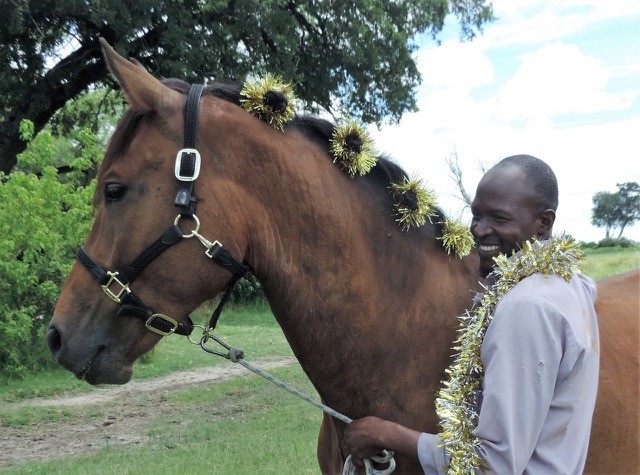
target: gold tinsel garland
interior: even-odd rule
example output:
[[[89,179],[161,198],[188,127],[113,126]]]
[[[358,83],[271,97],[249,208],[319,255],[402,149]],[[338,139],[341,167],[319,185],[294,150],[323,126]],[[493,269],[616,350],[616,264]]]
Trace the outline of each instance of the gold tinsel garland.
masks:
[[[372,139],[366,130],[355,122],[348,120],[335,127],[330,143],[330,151],[336,164],[353,178],[357,175],[361,176],[369,172],[371,168],[375,165],[377,160]]]
[[[448,473],[453,474],[473,474],[484,463],[477,450],[479,442],[472,434],[477,425],[479,416],[476,404],[484,374],[480,356],[480,351],[485,334],[498,302],[521,280],[535,273],[556,274],[568,281],[577,270],[584,256],[573,238],[561,236],[544,242],[535,240],[525,243],[522,250],[515,256],[511,258],[501,255],[495,259],[496,263],[493,272],[497,279],[494,285],[487,288],[479,305],[475,310],[460,317],[461,323],[458,340],[454,349],[457,353],[452,364],[446,371],[449,377],[443,384],[436,400],[436,411],[440,419],[442,444],[451,456]]]
[[[291,121],[295,115],[295,103],[296,99],[292,87],[290,83],[285,83],[278,77],[267,73],[263,78],[247,80],[244,85],[240,93],[241,98],[240,101],[244,109],[256,117],[266,122],[278,130],[283,130],[285,125]],[[284,109],[274,108],[267,99],[267,94],[270,92],[280,93],[285,99]]]

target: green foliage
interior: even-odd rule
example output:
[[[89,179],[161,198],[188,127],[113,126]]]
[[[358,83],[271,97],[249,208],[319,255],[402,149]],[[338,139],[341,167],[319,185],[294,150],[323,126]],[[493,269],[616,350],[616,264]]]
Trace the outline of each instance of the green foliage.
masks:
[[[44,335],[62,285],[67,277],[74,259],[76,249],[88,231],[91,213],[90,201],[92,192],[91,187],[79,187],[59,182],[56,169],[50,166],[44,166],[39,177],[33,173],[15,172],[6,178],[0,173],[0,201],[2,205],[0,212],[0,367],[5,375],[20,375],[39,367],[51,359],[44,345]]]
[[[0,172],[0,293],[0,374],[17,377],[47,365],[52,359],[45,345],[45,333],[63,284],[71,269],[77,248],[88,232],[92,217],[91,199],[93,194],[91,179],[104,146],[103,141],[88,128],[78,127],[71,131],[69,136],[55,136],[48,128],[35,136],[33,123],[24,120],[20,127],[22,137],[30,142],[25,152],[19,156],[19,161],[13,173],[7,176]]]
[[[625,227],[632,224],[640,219],[640,185],[636,182],[625,182],[627,183],[617,184],[618,192],[613,193],[601,191],[596,193],[592,199],[593,204],[591,221],[594,226],[601,227],[605,227],[605,239],[610,238],[610,234],[616,227],[619,231],[618,238],[621,238]]]
[[[243,81],[247,75],[275,74],[294,84],[296,92],[308,108],[335,109],[366,122],[397,121],[403,113],[416,108],[415,89],[421,79],[415,61],[416,37],[425,33],[435,38],[442,29],[446,15],[454,15],[462,25],[462,39],[472,39],[493,16],[491,4],[486,0],[334,0],[330,2],[266,0],[221,1],[151,0],[124,2],[117,0],[97,0],[89,2],[44,0],[36,2],[0,0],[1,11],[10,12],[0,26],[0,98],[0,119],[8,119],[0,130],[0,170],[8,172],[15,163],[15,154],[21,151],[18,126],[24,118],[33,120],[36,132],[42,129],[56,110],[88,88],[97,84],[114,84],[102,60],[98,39],[101,35],[124,56],[136,58],[159,77],[176,77],[194,82],[209,79]]]
[[[597,248],[611,248],[616,247],[627,248],[631,247],[635,245],[634,241],[626,238],[621,238],[617,239],[611,238],[606,238],[599,241],[594,247]]]
[[[258,303],[264,299],[264,295],[260,284],[252,273],[239,280],[233,290],[229,298],[230,303],[242,304],[245,305]]]

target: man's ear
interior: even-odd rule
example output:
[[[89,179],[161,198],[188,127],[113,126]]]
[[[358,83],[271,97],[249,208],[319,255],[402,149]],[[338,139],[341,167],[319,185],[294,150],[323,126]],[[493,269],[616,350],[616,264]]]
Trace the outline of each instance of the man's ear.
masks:
[[[543,211],[540,215],[540,226],[538,232],[538,236],[542,238],[550,237],[552,230],[553,225],[555,221],[556,215],[555,211],[552,209],[548,209]]]

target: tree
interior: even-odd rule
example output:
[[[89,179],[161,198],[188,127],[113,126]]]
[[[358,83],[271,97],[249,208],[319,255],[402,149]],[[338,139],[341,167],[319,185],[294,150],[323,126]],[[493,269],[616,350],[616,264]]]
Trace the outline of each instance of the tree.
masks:
[[[344,114],[361,118],[365,122],[397,121],[403,112],[416,109],[414,89],[421,79],[412,54],[416,50],[415,36],[427,32],[434,40],[443,27],[445,16],[450,13],[457,17],[462,27],[461,39],[472,39],[493,16],[491,4],[486,0],[211,0],[138,0],[134,2],[111,0],[0,0],[0,8],[5,16],[0,24],[0,164],[0,170],[9,173],[26,145],[20,140],[19,126],[25,118],[32,122],[36,133],[41,130],[57,110],[91,86],[101,83],[112,84],[101,56],[98,39],[102,36],[123,55],[135,58],[159,77],[176,77],[195,82],[210,79],[241,81],[249,74],[275,73],[293,82],[307,109],[333,111],[338,103]]]
[[[617,239],[621,239],[624,229],[629,225],[631,225],[640,219],[640,185],[636,182],[625,182],[627,183],[617,184],[618,191],[614,193],[604,191],[598,192],[592,198],[593,205],[591,223],[598,227],[605,227],[605,238],[610,238],[610,234],[613,229],[619,228]]]
[[[444,158],[449,169],[450,175],[458,190],[459,196],[455,196],[463,202],[463,209],[470,208],[473,200],[473,196],[467,192],[463,182],[463,171],[460,165],[457,150],[455,148],[448,158]],[[490,167],[486,163],[478,162],[478,167],[483,176],[487,172]]]

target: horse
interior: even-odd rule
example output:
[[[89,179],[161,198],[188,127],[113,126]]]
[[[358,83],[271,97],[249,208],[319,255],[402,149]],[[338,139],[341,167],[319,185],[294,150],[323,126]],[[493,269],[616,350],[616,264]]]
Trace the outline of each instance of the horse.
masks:
[[[422,431],[438,432],[434,401],[451,359],[459,315],[470,305],[479,284],[477,255],[456,259],[443,248],[441,219],[436,218],[406,232],[397,225],[389,183],[407,175],[400,167],[382,156],[367,175],[351,178],[334,164],[328,152],[332,123],[314,117],[298,116],[281,132],[239,107],[238,89],[215,83],[205,87],[196,110],[198,189],[189,200],[188,180],[195,176],[192,133],[187,147],[186,122],[192,124],[187,83],[156,79],[140,65],[127,60],[102,41],[106,63],[124,91],[129,106],[112,135],[97,176],[94,223],[63,288],[47,334],[48,345],[59,363],[89,384],[124,384],[131,379],[134,361],[169,333],[188,333],[190,311],[229,288],[247,268],[256,276],[274,315],[294,353],[324,404],[353,419],[373,415]],[[589,466],[617,474],[638,466],[628,442],[622,455],[619,450],[626,438],[637,443],[637,392],[617,394],[615,405],[609,397],[621,389],[620,378],[637,385],[637,373],[622,370],[638,357],[637,342],[610,340],[603,334],[603,360],[613,357],[612,367],[603,361],[604,376],[593,433],[595,453],[589,453]],[[318,440],[317,460],[323,473],[340,473],[345,457],[341,443],[345,423],[323,414]],[[633,293],[622,293],[621,305],[602,330],[629,321],[628,302]],[[396,454],[396,470],[400,473],[419,473],[419,465]],[[185,148],[191,164],[186,173],[187,185],[176,180]],[[625,418],[608,411],[625,409]],[[121,269],[120,274],[105,269]]]

